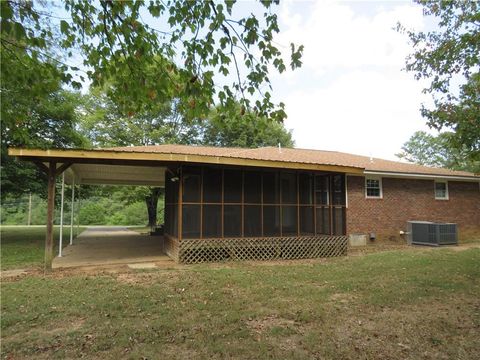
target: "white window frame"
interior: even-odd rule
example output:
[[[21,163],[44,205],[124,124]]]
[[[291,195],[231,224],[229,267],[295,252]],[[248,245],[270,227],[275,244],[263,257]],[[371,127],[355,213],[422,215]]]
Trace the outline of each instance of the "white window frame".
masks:
[[[449,200],[449,194],[448,181],[446,180],[435,180],[434,183],[434,194],[435,200]],[[436,185],[438,183],[444,183],[445,185],[445,197],[439,197],[437,196]]]
[[[364,188],[365,186],[365,198],[370,199],[383,199],[383,190],[382,177],[372,176],[366,176],[365,179]],[[379,196],[371,196],[367,195],[367,180],[378,180],[379,182]]]

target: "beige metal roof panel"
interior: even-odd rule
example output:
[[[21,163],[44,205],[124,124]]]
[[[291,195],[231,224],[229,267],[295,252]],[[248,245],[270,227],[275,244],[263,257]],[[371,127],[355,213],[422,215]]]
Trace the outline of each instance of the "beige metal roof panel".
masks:
[[[87,184],[129,185],[135,185],[156,186],[163,187],[165,182],[165,167],[133,166],[114,165],[92,164],[73,164],[66,172],[66,180],[67,184],[71,184],[74,175],[76,183]]]

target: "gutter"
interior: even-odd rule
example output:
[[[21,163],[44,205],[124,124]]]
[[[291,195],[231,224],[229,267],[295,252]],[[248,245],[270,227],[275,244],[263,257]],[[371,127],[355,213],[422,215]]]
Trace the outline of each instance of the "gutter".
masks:
[[[428,180],[429,179],[433,180],[437,179],[441,179],[457,181],[471,181],[480,182],[480,176],[470,176],[448,175],[429,174],[407,173],[395,172],[381,171],[377,171],[365,170],[364,173],[366,175],[376,175],[394,178],[411,178],[424,179]]]

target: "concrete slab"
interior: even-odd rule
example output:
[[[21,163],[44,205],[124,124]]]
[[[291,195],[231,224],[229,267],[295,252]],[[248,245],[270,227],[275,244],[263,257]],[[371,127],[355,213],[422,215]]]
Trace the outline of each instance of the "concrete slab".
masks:
[[[73,245],[69,245],[64,248],[62,257],[56,257],[53,261],[52,268],[65,268],[100,265],[127,264],[150,262],[148,263],[157,262],[176,264],[163,252],[163,236],[156,236],[142,235],[130,230],[125,227],[89,227],[83,232],[73,241]]]
[[[155,264],[157,263],[136,263],[134,264],[128,264],[128,267],[131,269],[150,269],[157,268],[159,267]]]

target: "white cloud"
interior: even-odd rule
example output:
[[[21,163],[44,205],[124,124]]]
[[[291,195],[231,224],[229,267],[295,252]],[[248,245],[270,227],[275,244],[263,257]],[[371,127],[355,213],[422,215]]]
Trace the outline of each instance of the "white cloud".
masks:
[[[303,68],[274,79],[274,87],[278,100],[286,102],[288,117],[286,126],[293,129],[297,147],[303,147],[343,151],[394,159],[394,155],[415,130],[426,129],[424,118],[420,117],[419,108],[426,99],[421,92],[423,85],[413,79],[413,75],[401,71],[405,64],[405,58],[412,50],[405,36],[393,30],[398,21],[409,28],[422,29],[424,25],[421,7],[408,3],[355,3],[322,1],[311,4],[292,2],[284,3],[280,12],[281,34],[276,40],[283,45],[292,42],[305,45]]]

